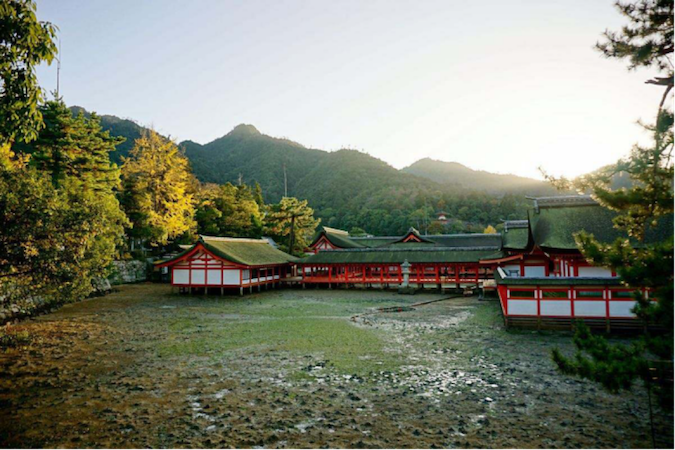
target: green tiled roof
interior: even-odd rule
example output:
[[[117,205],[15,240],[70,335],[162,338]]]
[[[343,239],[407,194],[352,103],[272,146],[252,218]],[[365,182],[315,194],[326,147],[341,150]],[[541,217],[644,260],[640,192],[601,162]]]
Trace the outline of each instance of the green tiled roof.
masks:
[[[315,235],[310,247],[314,245],[323,235],[330,243],[339,248],[359,248],[364,247],[350,238],[347,231],[337,229],[323,226],[319,229]]]
[[[200,236],[200,241],[179,254],[167,262],[175,260],[192,250],[197,245],[201,242],[203,246],[217,256],[232,262],[248,266],[259,266],[283,264],[296,261],[297,258],[271,246],[267,240],[263,239],[229,238],[220,237]]]
[[[618,238],[627,238],[626,234],[613,226],[613,219],[617,213],[595,204],[585,204],[568,206],[564,205],[545,207],[540,204],[538,210],[532,210],[529,214],[534,243],[543,249],[578,250],[573,235],[581,230],[593,234],[595,238],[601,242],[608,243],[612,242]],[[649,227],[645,237],[645,242],[653,242],[664,240],[673,235],[673,216],[662,218],[657,227]]]
[[[497,284],[520,286],[558,286],[566,288],[570,286],[618,286],[622,284],[618,277],[529,277],[502,277],[498,270],[494,275]]]
[[[471,234],[461,234],[439,235],[428,235],[424,237],[436,243],[440,246],[449,247],[496,247],[500,248],[502,245],[500,234],[491,234],[473,233]]]
[[[384,236],[382,237],[352,237],[351,240],[365,247],[378,247],[390,244],[399,240],[401,237]]]
[[[479,247],[457,247],[453,248],[439,247],[409,249],[387,248],[341,250],[320,252],[297,261],[301,264],[344,264],[367,263],[399,264],[405,261],[412,263],[447,263],[477,262],[488,257],[493,258],[497,253],[499,248]]]
[[[514,228],[503,231],[503,248],[507,249],[516,250],[523,250],[527,248],[529,239],[529,228]]]

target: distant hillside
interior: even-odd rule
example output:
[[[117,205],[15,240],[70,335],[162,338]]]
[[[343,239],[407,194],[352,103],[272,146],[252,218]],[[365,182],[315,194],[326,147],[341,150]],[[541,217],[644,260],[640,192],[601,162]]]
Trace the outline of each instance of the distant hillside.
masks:
[[[359,151],[343,150],[332,152],[307,148],[293,141],[264,135],[253,126],[241,124],[224,136],[204,145],[187,140],[179,144],[189,159],[194,173],[202,182],[237,183],[240,179],[247,184],[260,183],[266,202],[278,202],[284,194],[286,182],[288,195],[308,200],[324,225],[347,229],[358,226],[374,234],[401,234],[412,225],[426,231],[432,224],[435,211],[444,210],[453,218],[452,227],[447,226],[434,232],[482,231],[487,224],[495,226],[503,219],[526,218],[526,210],[531,204],[522,194],[538,195],[545,191],[541,182],[529,180],[532,190],[521,183],[522,191],[512,189],[514,177],[464,169],[463,177],[456,176],[437,181],[426,175],[419,176],[406,170],[399,171],[385,162]],[[144,128],[133,121],[103,114],[101,118],[102,127],[112,134],[127,139],[111,157],[118,163],[122,156],[127,155]],[[72,107],[73,112],[78,113],[82,108]],[[493,182],[494,177],[502,183]]]
[[[546,182],[514,175],[497,174],[484,171],[473,170],[459,163],[438,161],[428,158],[424,158],[401,170],[404,172],[426,178],[444,184],[458,185],[467,189],[484,191],[497,194],[512,193],[527,195],[551,195],[555,193],[555,189]]]
[[[127,140],[118,146],[116,152],[111,152],[111,160],[119,165],[121,161],[122,156],[127,156],[129,152],[133,147],[136,139],[140,137],[141,133],[144,128],[133,121],[128,119],[122,119],[116,116],[110,115],[100,115],[102,129],[110,132],[112,136],[124,137]],[[81,112],[88,118],[92,114],[80,106],[73,106],[69,108],[75,116]]]

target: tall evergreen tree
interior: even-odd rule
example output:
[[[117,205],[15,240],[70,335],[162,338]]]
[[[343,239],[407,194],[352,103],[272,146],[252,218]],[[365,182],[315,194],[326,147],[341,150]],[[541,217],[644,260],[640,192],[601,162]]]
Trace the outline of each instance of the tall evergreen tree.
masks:
[[[306,200],[302,201],[292,197],[283,197],[279,204],[271,205],[265,220],[267,232],[280,240],[280,246],[289,253],[295,255],[301,255],[308,244],[316,228],[320,221],[314,218],[314,213],[313,209],[309,207]]]
[[[98,191],[110,191],[119,187],[120,173],[116,165],[111,163],[109,154],[125,139],[110,136],[108,131],[102,131],[99,117],[94,113],[87,119],[81,112],[75,117],[61,99],[48,102],[39,109],[46,125],[33,142],[15,147],[31,154],[31,165],[50,174],[53,184],[57,187],[68,177],[76,177],[89,187]]]
[[[169,240],[195,230],[194,215],[195,211],[194,178],[191,172],[188,160],[174,142],[163,137],[153,131],[149,131],[137,140],[128,158],[124,158],[122,167],[123,185],[121,199],[123,207],[132,223],[128,233],[131,238],[139,238],[154,246],[166,244]]]
[[[650,389],[657,389],[661,405],[672,409],[673,383],[655,375],[660,369],[672,373],[673,346],[673,239],[650,245],[644,242],[645,231],[662,217],[673,214],[673,113],[668,103],[673,85],[673,1],[645,0],[633,3],[617,3],[617,7],[631,22],[618,33],[606,31],[606,40],[597,46],[606,56],[628,60],[630,69],[641,67],[655,68],[662,75],[646,81],[664,88],[662,99],[657,110],[655,124],[643,126],[652,134],[653,140],[650,146],[634,145],[629,157],[600,171],[573,181],[557,180],[559,186],[572,187],[582,192],[590,192],[600,204],[619,213],[615,221],[615,226],[625,231],[632,239],[620,239],[611,244],[599,243],[591,234],[579,233],[576,237],[579,248],[587,259],[594,264],[614,268],[625,284],[635,288],[643,286],[652,289],[648,299],[637,289],[634,295],[637,305],[633,312],[646,323],[645,331],[641,339],[630,345],[610,344],[604,337],[591,335],[587,328],[580,326],[574,341],[579,352],[571,359],[554,350],[553,357],[561,371],[600,382],[611,391],[630,388],[636,379],[642,379]],[[630,187],[612,190],[612,182],[619,173],[627,173],[633,182]],[[660,328],[662,333],[652,333],[648,326]]]

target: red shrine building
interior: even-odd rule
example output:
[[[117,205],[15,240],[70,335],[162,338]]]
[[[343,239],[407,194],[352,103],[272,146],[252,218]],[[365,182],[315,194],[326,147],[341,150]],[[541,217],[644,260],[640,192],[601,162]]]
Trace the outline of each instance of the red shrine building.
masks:
[[[432,288],[478,288],[497,291],[504,319],[507,325],[547,327],[570,327],[573,320],[582,319],[591,326],[605,328],[639,326],[632,311],[636,302],[633,297],[636,287],[623,286],[616,273],[606,268],[593,266],[586,261],[577,248],[574,234],[580,231],[591,233],[600,241],[608,243],[625,236],[612,225],[616,214],[600,206],[588,196],[537,197],[527,219],[506,221],[501,234],[486,234],[422,235],[412,227],[404,236],[382,237],[351,237],[347,232],[325,227],[318,232],[308,250],[309,256],[297,262],[303,283],[332,286],[395,287],[405,286],[409,289]],[[646,242],[664,240],[673,231],[672,218],[647,231]],[[649,298],[649,291],[641,288],[642,295]]]
[[[609,269],[590,265],[578,250],[574,235],[583,230],[605,244],[628,238],[613,226],[615,213],[600,206],[588,196],[537,197],[526,219],[504,221],[502,233],[477,234],[422,235],[412,227],[402,236],[351,237],[348,232],[328,227],[320,228],[308,248],[306,257],[298,259],[275,248],[268,240],[201,236],[197,242],[169,260],[157,263],[157,267],[167,267],[171,275],[171,284],[184,292],[235,289],[241,294],[285,283],[300,283],[304,286],[396,288],[404,294],[423,288],[478,290],[496,292],[506,326],[571,327],[574,320],[580,319],[593,327],[611,328],[640,326],[632,311],[637,301],[633,296],[637,289],[648,300],[650,292],[639,287],[623,285],[617,274]],[[645,242],[659,242],[672,236],[673,225],[671,217],[646,231]]]
[[[166,267],[170,270],[172,286],[176,286],[183,291],[199,290],[205,292],[218,289],[221,293],[226,289],[236,289],[243,295],[245,288],[250,291],[279,284],[280,280],[292,274],[296,258],[275,248],[265,239],[253,239],[200,236],[199,241],[169,260],[157,263],[157,267]]]

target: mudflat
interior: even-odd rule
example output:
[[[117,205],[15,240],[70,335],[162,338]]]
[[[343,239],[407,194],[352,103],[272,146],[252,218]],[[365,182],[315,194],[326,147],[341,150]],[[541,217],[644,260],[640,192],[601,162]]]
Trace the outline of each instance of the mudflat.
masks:
[[[105,297],[86,300],[12,327],[10,332],[22,337],[18,345],[0,350],[0,447],[481,447],[652,447],[647,398],[642,386],[617,396],[604,391],[598,385],[559,374],[549,357],[553,347],[572,353],[571,334],[505,330],[497,302],[466,298],[451,298],[411,308],[416,303],[449,297],[433,292],[404,297],[393,292],[373,290],[271,290],[240,297],[178,295],[163,284],[127,285]],[[657,446],[673,447],[673,415],[656,410]]]

